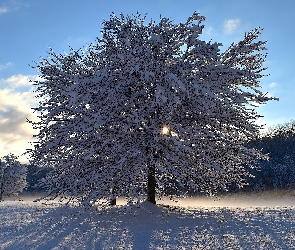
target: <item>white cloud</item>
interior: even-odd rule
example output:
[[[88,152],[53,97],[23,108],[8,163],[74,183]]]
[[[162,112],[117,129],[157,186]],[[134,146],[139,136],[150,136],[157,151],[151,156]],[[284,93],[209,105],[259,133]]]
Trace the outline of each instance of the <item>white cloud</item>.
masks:
[[[20,92],[17,88],[21,86],[28,86],[33,84],[28,81],[29,78],[33,80],[38,78],[38,76],[31,75],[27,76],[21,75],[13,76],[6,79],[2,79],[0,83],[1,85],[5,84],[5,88],[0,89],[0,156],[6,155],[9,153],[13,153],[16,155],[20,155],[26,151],[31,145],[27,142],[33,141],[32,135],[38,132],[33,130],[30,124],[26,122],[26,119],[37,121],[37,117],[33,112],[31,108],[37,106],[37,101],[34,97],[34,93],[32,91],[32,87],[26,91]],[[27,158],[23,157],[19,160],[25,162]]]
[[[270,98],[274,97],[278,97],[277,92],[278,92],[278,88],[277,87],[279,86],[277,82],[272,82],[270,83],[266,83],[262,84],[262,89],[261,91],[266,94],[264,95]]]
[[[240,19],[236,18],[238,19],[230,19],[225,21],[224,24],[224,29],[225,33],[230,34],[231,34],[238,28],[240,23]]]
[[[212,31],[213,33],[214,28],[212,26],[208,26],[210,27],[204,29],[204,31],[207,35],[211,35]]]
[[[0,71],[13,66],[15,64],[11,62],[9,62],[5,64],[0,64]],[[1,13],[1,8],[0,10],[0,15]]]
[[[3,85],[8,86],[11,88],[15,88],[23,86],[32,86],[32,84],[30,81],[30,80],[34,81],[36,80],[40,80],[40,78],[36,75],[24,75],[18,74],[20,75],[14,75],[6,79],[4,79],[0,80],[0,84]]]
[[[8,8],[6,7],[0,7],[0,14],[2,14],[8,12]]]
[[[37,133],[32,128],[30,124],[26,122],[26,119],[35,120],[35,118],[30,109],[25,110],[25,109],[18,107],[12,107],[4,112],[0,110],[0,148],[1,156],[7,155],[9,153],[13,153],[16,155],[20,155],[26,151],[26,149],[31,147],[29,143],[31,141],[33,141],[32,135]]]
[[[23,0],[5,0],[7,1],[2,1],[2,6],[0,6],[0,14],[2,14],[13,11],[17,11],[21,9],[29,7],[29,4],[24,2]]]
[[[6,88],[4,89],[0,89],[0,111],[6,110],[8,106],[9,107],[19,107],[27,109],[29,107],[35,103],[36,101],[34,98],[34,93],[31,91],[30,90],[25,92],[17,92],[17,91],[13,89]]]
[[[277,86],[277,83],[275,82],[273,82],[268,85],[269,88],[273,88]]]

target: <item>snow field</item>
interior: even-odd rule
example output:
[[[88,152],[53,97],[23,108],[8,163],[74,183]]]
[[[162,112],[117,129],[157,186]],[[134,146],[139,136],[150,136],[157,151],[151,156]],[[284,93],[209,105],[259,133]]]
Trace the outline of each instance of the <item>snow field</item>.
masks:
[[[28,201],[5,201],[0,203],[0,249],[90,249],[134,249],[138,250],[151,249],[271,249],[295,249],[295,207],[266,207],[262,208],[256,207],[233,208],[219,207],[193,207],[187,208],[163,205],[154,206],[143,201],[141,207],[133,206],[129,207],[123,206],[117,206],[105,210],[95,209],[84,210],[78,207],[72,207],[57,203],[45,204]]]

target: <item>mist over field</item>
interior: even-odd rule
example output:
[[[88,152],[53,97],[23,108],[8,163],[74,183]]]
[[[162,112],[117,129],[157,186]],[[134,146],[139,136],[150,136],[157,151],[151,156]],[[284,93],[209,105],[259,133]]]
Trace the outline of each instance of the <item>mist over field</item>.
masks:
[[[210,197],[194,196],[196,197],[189,197],[181,199],[177,202],[171,200],[167,198],[163,201],[163,203],[176,206],[185,207],[231,207],[235,208],[256,207],[294,206],[295,206],[295,191],[264,191],[266,192],[252,193],[245,193],[231,194],[221,195],[214,199]],[[161,201],[158,202],[161,204]]]
[[[248,193],[224,194],[213,198],[202,195],[196,196],[188,196],[180,198],[176,196],[168,197],[157,199],[157,204],[162,205],[166,205],[179,207],[183,208],[202,207],[228,207],[235,208],[258,207],[280,207],[295,206],[295,191],[289,190],[274,190],[272,191],[256,192]],[[46,202],[43,200],[36,202],[36,201],[45,194],[39,193],[24,193],[18,197],[6,197],[5,200],[8,201],[17,201],[42,203]],[[122,198],[117,198],[117,205],[122,206],[126,205],[126,199]],[[58,203],[64,204],[66,202],[59,202],[57,198],[56,200],[52,201],[48,201],[49,205],[51,203],[59,204]]]

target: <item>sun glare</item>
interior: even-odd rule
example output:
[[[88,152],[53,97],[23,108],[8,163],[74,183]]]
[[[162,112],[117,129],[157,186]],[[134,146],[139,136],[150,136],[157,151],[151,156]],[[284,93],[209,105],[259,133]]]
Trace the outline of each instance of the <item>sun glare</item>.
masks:
[[[166,135],[169,134],[169,128],[166,126],[165,125],[162,129],[162,134]]]

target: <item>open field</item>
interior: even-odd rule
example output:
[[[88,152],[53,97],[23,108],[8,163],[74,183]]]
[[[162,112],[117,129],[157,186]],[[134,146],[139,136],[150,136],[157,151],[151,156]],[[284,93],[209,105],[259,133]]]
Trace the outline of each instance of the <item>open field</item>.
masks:
[[[268,206],[250,206],[244,205],[240,207],[235,199],[237,205],[224,207],[222,201],[219,201],[219,205],[211,206],[203,201],[204,206],[196,206],[196,202],[181,201],[183,206],[166,206],[170,202],[164,201],[165,205],[154,206],[143,201],[141,207],[133,206],[129,207],[123,206],[117,206],[106,210],[92,209],[87,210],[77,207],[66,206],[57,202],[45,205],[40,202],[32,202],[32,198],[21,201],[8,200],[0,203],[0,249],[116,249],[250,249],[295,249],[295,207],[290,204],[265,204]],[[294,198],[285,198],[286,202],[294,203]],[[232,200],[237,198],[231,197]]]

